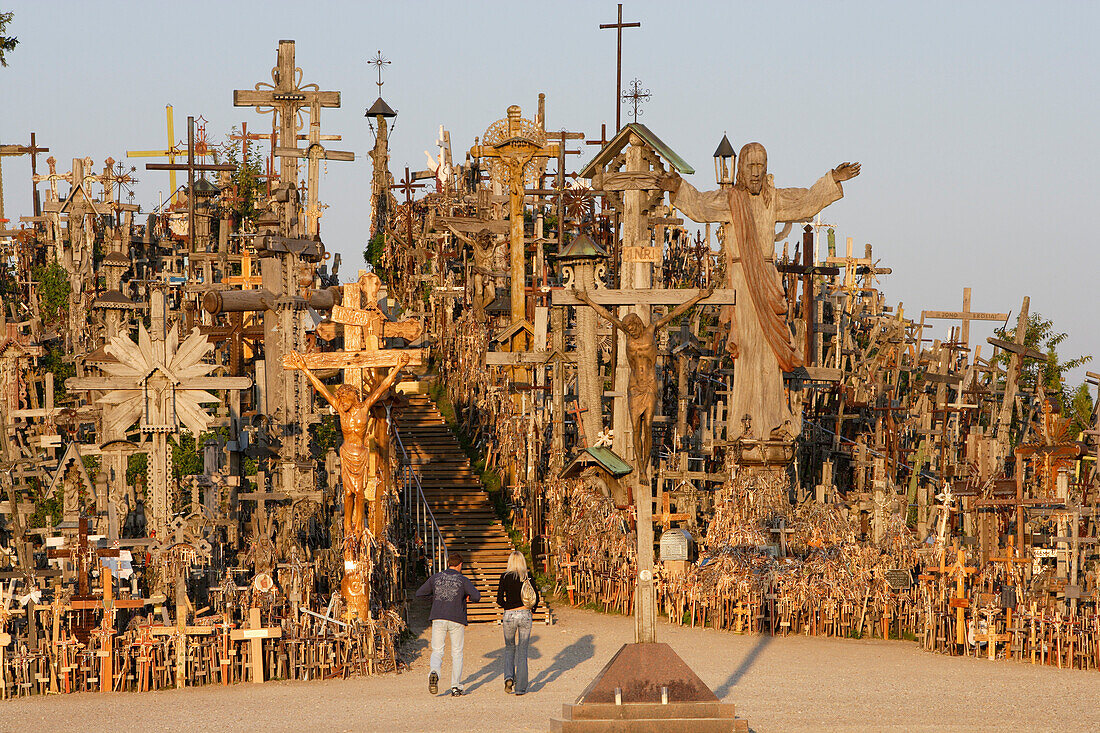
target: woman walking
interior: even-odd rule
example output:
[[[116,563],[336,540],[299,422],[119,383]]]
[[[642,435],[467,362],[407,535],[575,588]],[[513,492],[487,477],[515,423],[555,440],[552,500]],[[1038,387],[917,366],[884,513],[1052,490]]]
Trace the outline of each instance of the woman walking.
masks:
[[[533,622],[533,615],[539,604],[540,596],[534,580],[528,570],[525,558],[521,552],[513,550],[509,556],[507,571],[501,574],[498,587],[497,598],[498,606],[504,609],[503,626],[505,645],[504,664],[505,692],[523,696],[527,691],[528,679],[527,654]]]

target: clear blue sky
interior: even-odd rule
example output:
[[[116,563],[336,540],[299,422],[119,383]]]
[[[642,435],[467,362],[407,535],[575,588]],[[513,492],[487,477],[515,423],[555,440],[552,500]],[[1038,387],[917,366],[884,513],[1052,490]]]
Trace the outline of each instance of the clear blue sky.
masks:
[[[626,0],[623,15],[643,25],[624,32],[623,82],[638,76],[653,95],[640,118],[699,171],[692,180],[700,187],[713,186],[712,152],[725,131],[736,147],[753,139],[766,145],[777,186],[807,185],[840,161],[861,160],[864,170],[827,214],[841,239],[853,235],[860,251],[865,241],[894,273],[885,280],[889,302],[904,301],[908,315],[924,309],[959,309],[964,286],[972,286],[974,310],[1016,312],[1025,293],[1036,310],[1070,333],[1063,354],[1100,354],[1096,285],[1100,259],[1091,220],[1100,199],[1098,124],[1100,117],[1100,4],[1081,2],[657,2]],[[33,129],[67,172],[72,156],[103,158],[164,145],[164,104],[173,103],[180,137],[188,114],[205,115],[217,140],[243,121],[259,131],[270,128],[270,117],[232,106],[232,90],[268,80],[279,38],[295,39],[305,81],[343,92],[343,108],[322,113],[323,132],[345,135],[333,148],[356,151],[355,163],[329,163],[320,195],[330,206],[321,223],[327,248],[343,253],[345,273],[359,266],[367,228],[371,136],[362,113],[376,97],[375,75],[365,62],[380,48],[389,59],[384,97],[400,113],[391,140],[393,171],[423,168],[441,122],[450,130],[456,159],[513,102],[533,113],[539,91],[547,94],[548,128],[598,133],[601,122],[614,122],[614,32],[596,28],[615,19],[615,2],[152,2],[147,3],[7,1],[0,6],[16,13],[9,31],[21,40],[0,75],[0,143],[25,142]],[[4,161],[7,213],[13,218],[30,210],[27,159]],[[145,172],[138,160],[138,200],[148,208],[167,187],[167,173]]]

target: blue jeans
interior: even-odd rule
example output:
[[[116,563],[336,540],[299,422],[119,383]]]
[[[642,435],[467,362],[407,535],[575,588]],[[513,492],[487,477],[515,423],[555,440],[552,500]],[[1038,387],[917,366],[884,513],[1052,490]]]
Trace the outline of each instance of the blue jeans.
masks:
[[[504,611],[502,623],[505,643],[505,651],[503,658],[505,678],[514,680],[514,693],[521,694],[527,692],[528,672],[527,659],[529,642],[533,623],[532,612],[524,607]]]
[[[461,688],[463,665],[464,638],[465,626],[456,622],[442,619],[432,620],[432,627],[430,667],[431,671],[442,677],[441,672],[445,640],[450,635],[452,666],[451,688]]]

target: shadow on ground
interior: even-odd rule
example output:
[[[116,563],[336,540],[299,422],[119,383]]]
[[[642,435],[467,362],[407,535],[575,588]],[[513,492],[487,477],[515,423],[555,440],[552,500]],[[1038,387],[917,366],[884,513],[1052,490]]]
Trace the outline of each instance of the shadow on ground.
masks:
[[[724,683],[714,690],[715,695],[721,700],[730,693],[731,690],[751,668],[762,651],[770,644],[772,637],[769,635],[760,635],[756,643],[750,651],[744,657],[739,665]]]
[[[489,660],[481,669],[466,677],[464,681],[466,692],[471,693],[482,686],[500,678],[503,686],[503,677],[502,673],[503,659],[505,653],[503,637],[501,637],[501,647],[481,657]],[[529,673],[531,660],[540,659],[541,655],[535,645],[539,637],[532,634],[528,651]]]
[[[595,652],[594,639],[594,634],[586,634],[557,653],[549,666],[539,672],[531,681],[528,688],[528,692],[537,692],[555,681],[565,672],[592,658]]]

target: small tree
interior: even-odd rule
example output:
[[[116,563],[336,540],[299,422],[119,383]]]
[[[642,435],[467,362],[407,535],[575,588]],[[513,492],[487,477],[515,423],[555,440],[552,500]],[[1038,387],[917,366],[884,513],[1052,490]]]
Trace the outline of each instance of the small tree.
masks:
[[[363,254],[366,261],[372,266],[373,270],[385,282],[387,279],[386,269],[383,264],[385,236],[383,232],[379,231],[369,240]]]
[[[235,140],[222,148],[228,164],[236,166],[236,170],[230,176],[235,189],[235,197],[227,201],[229,207],[239,222],[253,219],[257,213],[256,205],[262,190],[261,178],[263,174],[262,157],[255,146],[247,149],[247,156],[242,156],[241,142]],[[238,133],[237,128],[233,128],[232,133]]]
[[[40,307],[46,324],[51,325],[59,321],[68,310],[68,300],[71,288],[67,272],[57,261],[53,261],[46,265],[36,265],[32,270],[32,276],[38,284],[38,294]]]
[[[4,13],[0,12],[0,66],[7,67],[8,63],[6,58],[6,54],[12,52],[18,43],[18,39],[14,36],[10,37],[3,35],[7,25],[14,18],[14,13],[10,12]]]
[[[1021,390],[1034,391],[1041,385],[1046,394],[1055,401],[1062,413],[1073,421],[1073,430],[1078,431],[1088,424],[1092,408],[1091,398],[1085,385],[1072,389],[1066,385],[1065,378],[1067,373],[1091,361],[1091,356],[1085,355],[1064,360],[1059,356],[1058,349],[1068,336],[1066,332],[1056,332],[1052,321],[1034,312],[1029,318],[1023,346],[1046,354],[1046,360],[1026,359],[1022,363],[1018,383]],[[993,359],[993,363],[1004,369],[1009,365],[1011,354],[1001,350]],[[1003,340],[1014,341],[1016,329],[1001,327],[996,330],[997,336]]]

